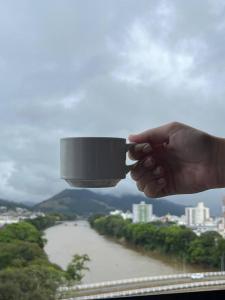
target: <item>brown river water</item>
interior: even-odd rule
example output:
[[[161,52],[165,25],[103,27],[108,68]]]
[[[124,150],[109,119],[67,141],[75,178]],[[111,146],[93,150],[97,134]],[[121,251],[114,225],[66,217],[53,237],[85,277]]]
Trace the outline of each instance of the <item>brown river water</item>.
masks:
[[[85,273],[82,283],[102,282],[104,281],[140,277],[181,273],[208,271],[209,270],[194,266],[186,265],[185,263],[179,262],[175,259],[157,254],[145,254],[128,247],[126,247],[116,242],[98,234],[97,232],[90,227],[87,221],[78,221],[74,222],[66,222],[47,229],[44,236],[48,239],[45,250],[49,257],[50,261],[56,263],[65,269],[67,265],[71,260],[74,254],[88,254],[91,260],[87,265],[90,270]]]

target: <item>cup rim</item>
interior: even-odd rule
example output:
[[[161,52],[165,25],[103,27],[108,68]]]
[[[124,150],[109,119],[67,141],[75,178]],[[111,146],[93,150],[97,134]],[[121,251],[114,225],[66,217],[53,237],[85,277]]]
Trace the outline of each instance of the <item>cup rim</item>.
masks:
[[[70,140],[68,139],[72,140],[70,139],[77,140],[121,140],[126,141],[126,139],[125,138],[113,137],[63,137],[65,138],[60,138],[60,140]]]

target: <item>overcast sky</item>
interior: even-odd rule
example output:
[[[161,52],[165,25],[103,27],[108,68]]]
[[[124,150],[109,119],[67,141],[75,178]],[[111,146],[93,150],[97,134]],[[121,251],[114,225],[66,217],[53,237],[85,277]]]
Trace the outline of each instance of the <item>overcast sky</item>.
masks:
[[[69,186],[59,179],[59,138],[67,136],[104,136],[127,137],[130,133],[134,133],[172,121],[180,121],[213,134],[225,137],[225,1],[188,0],[167,1],[145,0],[110,0],[20,1],[0,1],[0,192],[0,198],[30,201],[42,200]],[[107,191],[114,193],[132,192],[138,193],[134,182],[128,177],[115,188]],[[218,190],[191,196],[197,199],[221,197],[225,190]],[[189,199],[189,196],[179,196],[179,199]]]

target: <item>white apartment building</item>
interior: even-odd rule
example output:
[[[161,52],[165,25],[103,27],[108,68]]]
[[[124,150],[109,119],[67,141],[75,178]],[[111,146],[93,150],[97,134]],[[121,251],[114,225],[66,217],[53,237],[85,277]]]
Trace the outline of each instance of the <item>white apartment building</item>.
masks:
[[[205,207],[203,202],[199,202],[196,207],[189,207],[185,208],[185,217],[186,225],[188,226],[203,225],[208,221],[210,220],[210,212],[209,208]]]
[[[133,210],[132,208],[133,216],[133,220],[132,218],[133,223],[146,223],[151,222],[153,217],[152,210],[152,206],[151,204],[147,204],[143,201],[139,204],[133,204]]]

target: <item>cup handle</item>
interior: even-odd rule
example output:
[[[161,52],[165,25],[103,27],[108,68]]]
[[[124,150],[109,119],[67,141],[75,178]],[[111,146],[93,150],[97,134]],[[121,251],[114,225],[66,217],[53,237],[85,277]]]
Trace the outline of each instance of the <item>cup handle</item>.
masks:
[[[133,168],[136,164],[135,162],[134,164],[128,165],[125,166],[125,170],[126,174],[133,169]],[[135,144],[136,146],[136,143],[129,143],[127,144],[126,145],[126,152],[130,150]]]

